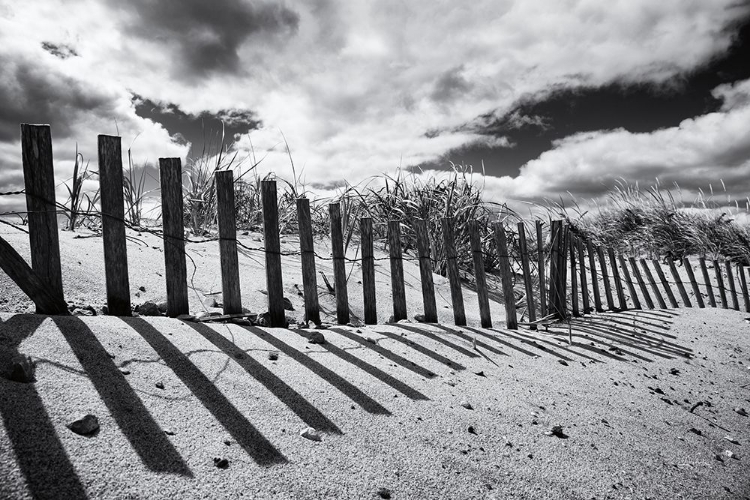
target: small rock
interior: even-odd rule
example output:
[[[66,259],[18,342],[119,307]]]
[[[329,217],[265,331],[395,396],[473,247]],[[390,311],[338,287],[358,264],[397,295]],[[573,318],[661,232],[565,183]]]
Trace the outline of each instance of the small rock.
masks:
[[[729,450],[725,450],[724,453],[725,456],[730,459],[736,459],[737,457],[735,453],[733,451]]]
[[[690,428],[689,431],[690,432],[695,434],[699,436],[702,436],[702,431],[698,429],[694,428]]]
[[[743,408],[738,407],[734,409],[735,412],[742,416],[748,416],[748,415],[747,411]]]
[[[460,406],[464,407],[465,409],[472,410],[473,408],[471,404],[468,401],[464,400],[460,402]]]
[[[163,429],[164,433],[167,435],[175,435],[175,432],[173,430],[166,428],[168,429]]]
[[[313,344],[323,344],[326,342],[325,338],[322,333],[321,333],[317,331],[312,331],[308,337],[308,343]]]
[[[472,426],[468,426],[467,432],[471,433],[476,435],[477,434],[475,428]]]
[[[720,461],[718,462],[722,462],[724,461],[722,456],[719,454],[715,454],[714,456],[715,460]]]
[[[671,370],[670,368],[670,374],[675,375],[675,376],[679,374],[680,372],[681,371],[676,368],[672,368]]]
[[[558,359],[558,363],[559,363],[564,366],[568,366],[568,364],[565,360],[561,359]]]
[[[378,496],[383,499],[390,499],[392,494],[390,490],[386,488],[379,488],[377,492]]]
[[[482,377],[486,377],[485,373],[482,371],[478,371],[473,373],[475,373],[475,375]]]
[[[90,435],[94,433],[99,429],[99,425],[98,418],[92,414],[88,414],[83,417],[76,420],[66,425],[73,432],[80,435]]]
[[[551,436],[555,436],[561,438],[568,437],[564,434],[563,427],[559,425],[554,425],[556,426],[552,426],[549,430],[545,432],[545,435]]]
[[[146,292],[146,290],[145,286],[141,286],[137,289],[142,292]]]
[[[228,468],[229,462],[226,458],[214,457],[213,462],[214,460],[214,464],[217,468],[224,469]]]
[[[161,316],[161,311],[160,313],[158,306],[154,302],[148,301],[141,304],[138,308],[138,314],[142,316]]]
[[[414,316],[414,320],[420,323],[426,323],[426,316],[423,314],[418,314]]]
[[[164,390],[165,388],[164,384],[160,381],[158,382],[156,382],[155,386],[160,389]]]
[[[286,310],[293,311],[295,310],[292,303],[291,302],[287,297],[283,297],[283,302],[285,311]]]
[[[128,369],[124,368],[120,368],[119,371],[124,375],[129,375],[131,373]]]
[[[300,431],[300,436],[313,441],[321,441],[321,437],[316,431],[316,430],[311,427],[307,427]]]
[[[272,361],[275,361],[279,359],[279,357],[278,353],[274,352],[270,352],[269,354],[268,352],[268,359]]]
[[[373,344],[377,344],[377,342],[374,338],[370,337],[366,337],[366,341]]]
[[[740,445],[738,444],[740,444],[734,437],[730,436],[725,436],[724,439],[734,444]]]
[[[35,381],[35,365],[31,357],[27,355],[25,355],[12,363],[11,371],[9,378],[11,381],[23,383],[30,383]]]

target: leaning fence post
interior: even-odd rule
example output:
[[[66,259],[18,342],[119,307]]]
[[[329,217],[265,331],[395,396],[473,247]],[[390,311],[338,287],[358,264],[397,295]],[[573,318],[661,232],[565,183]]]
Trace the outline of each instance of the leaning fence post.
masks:
[[[261,184],[261,191],[263,214],[263,224],[265,247],[265,254],[269,323],[269,327],[287,327],[284,309],[280,241],[278,217],[277,192],[276,181],[264,180]]]
[[[634,257],[630,256],[628,260],[634,275],[645,300],[648,308],[650,309],[654,309],[654,305],[645,283],[639,270],[636,261]]]
[[[560,247],[559,243],[562,238],[562,221],[551,221],[550,234],[551,234],[550,257],[549,282],[548,305],[547,309],[549,314],[559,314],[559,276],[560,270],[558,269],[559,261],[559,255]]]
[[[589,262],[589,266],[590,270],[595,309],[598,313],[603,311],[601,301],[600,291],[596,268],[596,258],[593,245],[589,239],[586,243]]]
[[[607,251],[609,258],[619,303],[620,310],[624,310],[623,311],[627,309],[627,303],[625,297],[617,262],[613,248],[609,247],[608,246]]]
[[[613,297],[610,284],[606,261],[603,249],[602,247],[597,245],[596,248],[597,253],[600,264],[600,268],[605,291],[608,308],[611,312],[615,310]]]
[[[376,296],[374,258],[373,240],[372,219],[368,217],[363,217],[360,221],[361,249],[362,261],[362,280],[363,288],[364,318],[365,324],[377,324]]]
[[[687,273],[690,282],[694,293],[696,302],[700,308],[704,308],[705,306],[702,295],[700,291],[695,277],[694,272],[688,258],[684,256],[683,260],[683,264]]]
[[[631,297],[631,301],[633,302],[635,309],[642,309],[641,304],[636,292],[635,285],[632,279],[624,258],[621,254],[617,254],[618,261],[623,272],[623,276],[626,281]]]
[[[678,304],[669,284],[657,259],[653,259],[653,264],[659,278],[664,288],[671,305],[673,308],[677,308]]]
[[[388,234],[390,258],[391,277],[393,301],[393,309],[394,323],[402,319],[407,319],[407,311],[403,267],[401,243],[400,224],[400,220],[390,220],[388,223]]]
[[[580,267],[580,277],[581,291],[583,306],[583,313],[586,314],[590,313],[591,309],[588,293],[588,287],[586,275],[586,269],[585,258],[582,240],[577,237],[575,239],[578,252],[578,259]]]
[[[716,307],[715,297],[713,291],[711,284],[710,279],[705,260],[704,255],[699,258],[699,263],[703,277],[709,301],[709,306]]]
[[[539,280],[540,302],[540,311],[541,317],[545,317],[547,313],[546,283],[545,270],[544,239],[543,241],[542,223],[539,219],[535,223],[536,228],[537,244],[538,272]]]
[[[735,310],[739,310],[739,306],[737,293],[731,263],[729,260],[725,260],[725,265],[729,286],[729,290],[731,295],[732,301],[732,308]]]
[[[530,269],[527,241],[525,231],[525,224],[522,222],[518,222],[517,225],[518,231],[519,251],[521,255],[522,269],[524,276],[524,281],[529,323],[533,324],[530,328],[535,329],[537,328],[534,323],[536,319],[535,302],[533,292],[533,284]]]
[[[726,294],[725,287],[720,266],[718,260],[714,259],[713,262],[719,293],[723,309],[728,309],[728,304]]]
[[[300,245],[304,300],[305,304],[305,321],[310,321],[317,325],[321,322],[320,318],[315,259],[311,218],[309,198],[298,198],[296,201],[300,239]]]
[[[572,314],[577,317],[580,316],[579,306],[578,291],[577,266],[576,257],[576,249],[575,236],[571,236],[569,243],[570,259],[571,284],[572,302]]]
[[[478,224],[476,220],[469,221],[470,241],[473,257],[474,272],[475,276],[478,302],[480,314],[480,319],[482,328],[491,328],[492,326],[487,286],[481,242],[481,237]]]
[[[223,310],[224,314],[237,314],[242,312],[238,257],[237,252],[233,173],[231,170],[215,171],[215,187],[217,198],[217,209],[219,233],[220,260],[222,279],[222,288]]]
[[[501,222],[494,222],[494,230],[499,261],[503,290],[506,314],[506,325],[508,329],[517,330],[518,326],[512,280],[512,273],[507,245],[507,240],[505,232]]]
[[[117,316],[131,316],[131,309],[124,216],[123,181],[121,142],[121,137],[98,135],[98,150],[103,240],[104,250],[106,285],[109,314]]]
[[[425,220],[421,219],[414,219],[414,227],[416,235],[420,269],[421,283],[423,298],[425,322],[430,323],[437,323],[437,309],[434,289],[432,265],[430,258],[430,246],[427,228]]]
[[[683,302],[686,307],[692,307],[692,306],[685,288],[673,260],[668,258],[668,264],[670,268],[671,273],[674,279]]]
[[[666,309],[667,307],[665,302],[657,286],[653,276],[647,264],[646,260],[642,258],[640,261],[641,264],[651,287],[658,302],[661,309]]]
[[[446,261],[451,292],[454,316],[454,321],[457,326],[462,326],[466,325],[466,321],[464,305],[455,245],[453,225],[453,219],[449,217],[442,218],[442,230],[446,257]]]
[[[346,271],[345,266],[345,256],[343,242],[342,217],[341,218],[340,203],[329,203],[330,229],[332,249],[334,281],[337,310],[337,322],[340,324],[348,324],[350,319]]]
[[[187,278],[183,216],[182,178],[181,160],[177,158],[159,158],[162,207],[163,242],[164,246],[166,288],[167,292],[167,316],[174,317],[189,313]]]
[[[53,299],[57,302],[65,302],[62,281],[55,195],[55,184],[50,127],[46,125],[21,124],[22,159],[27,210],[32,267],[37,276],[43,281]]]
[[[740,278],[740,283],[744,301],[745,308],[746,312],[750,312],[750,297],[748,293],[748,288],[745,271],[745,267],[739,262],[737,265],[737,271]]]

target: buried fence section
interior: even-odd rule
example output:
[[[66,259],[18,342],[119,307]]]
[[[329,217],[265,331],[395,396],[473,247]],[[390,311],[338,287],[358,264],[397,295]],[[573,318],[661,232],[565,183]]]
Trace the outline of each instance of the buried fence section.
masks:
[[[181,160],[177,158],[159,158],[163,238],[165,264],[165,273],[167,296],[167,315],[173,317],[189,313],[187,277],[184,233]]]
[[[705,304],[697,283],[692,266],[688,258],[684,256],[683,263],[689,280],[697,303],[700,308],[705,308]]]
[[[339,203],[329,203],[330,232],[333,262],[334,284],[334,289],[337,307],[337,320],[338,324],[348,324],[350,319],[348,297],[347,281],[345,265],[345,257],[343,240],[342,217]]]
[[[715,297],[714,294],[706,264],[705,260],[705,256],[699,257],[699,262],[709,301],[709,305],[712,307],[716,307]]]
[[[393,302],[393,318],[394,322],[407,318],[407,309],[403,265],[402,256],[400,222],[399,220],[390,220],[388,223],[388,234],[390,258],[391,279]]]
[[[450,287],[454,316],[454,321],[457,326],[466,326],[466,319],[461,285],[454,238],[453,219],[449,217],[442,218],[442,231],[446,256],[446,261]],[[505,253],[507,259],[507,250]]]
[[[718,260],[714,259],[713,261],[713,265],[721,302],[723,309],[728,309],[728,304],[727,300],[725,287],[720,266]]]
[[[521,258],[523,276],[527,303],[528,319],[532,329],[536,329],[536,325],[533,324],[536,320],[535,302],[534,298],[532,277],[530,267],[528,251],[528,247],[525,230],[525,226],[523,222],[517,223],[518,232],[519,250]],[[541,267],[539,272],[540,278],[540,290],[543,290],[542,272]]]
[[[131,310],[124,215],[123,180],[121,141],[120,137],[103,135],[98,135],[98,155],[101,199],[102,229],[107,299],[109,314],[117,316],[131,316]]]
[[[316,269],[310,206],[309,198],[297,198],[296,203],[298,218],[299,233],[304,302],[305,306],[305,322],[310,321],[316,324],[320,324],[320,312],[317,285]]]
[[[506,314],[506,325],[508,329],[518,329],[518,325],[514,294],[513,292],[512,273],[507,245],[507,240],[505,232],[501,222],[495,222],[493,226],[500,268]]]
[[[31,255],[31,267],[39,279],[46,287],[53,301],[57,303],[64,302],[60,257],[59,238],[57,220],[57,209],[55,201],[55,184],[52,152],[51,133],[49,125],[41,125],[21,124],[22,164],[23,168]]]
[[[659,259],[652,259],[653,265],[665,291],[672,307],[677,309],[678,304],[664,273],[658,260]]]
[[[360,225],[362,265],[363,300],[364,304],[364,320],[365,324],[377,324],[376,295],[373,238],[373,229],[372,218],[366,217],[360,218]]]
[[[647,306],[650,309],[654,309],[654,305],[645,283],[636,262],[635,258],[631,256],[628,260],[634,276],[640,289]]]
[[[469,220],[470,242],[472,251],[478,302],[480,314],[480,319],[482,328],[491,328],[492,326],[486,277],[484,267],[484,261],[481,243],[481,236],[477,220]],[[527,298],[531,301],[531,296]]]
[[[676,284],[681,297],[683,302],[683,305],[687,307],[692,307],[691,301],[690,301],[686,290],[676,267],[672,258],[668,258],[668,263],[673,279]]]
[[[546,261],[544,251],[544,246],[542,222],[537,220],[535,224],[537,244],[538,274],[539,280],[540,308],[540,313],[541,317],[545,317],[547,313],[546,281],[545,270]]]
[[[628,310],[627,303],[625,297],[623,286],[618,267],[617,258],[616,260],[614,249],[608,246],[607,250],[614,281],[619,304],[620,310]]]
[[[237,314],[242,312],[238,258],[237,249],[233,171],[216,171],[215,176],[215,187],[217,199],[217,207],[219,238],[220,262],[222,281],[223,314]]]
[[[732,308],[735,310],[739,310],[739,305],[733,273],[731,261],[725,259],[725,265],[729,286],[729,290],[731,295],[732,303]]]
[[[264,234],[268,311],[268,322],[270,327],[285,327],[286,323],[284,310],[282,272],[278,215],[277,192],[276,182],[271,180],[263,180],[261,184],[261,192],[263,216],[263,228]]]
[[[430,323],[437,323],[437,310],[434,287],[432,265],[430,255],[430,245],[426,222],[422,219],[414,219],[414,225],[417,242],[417,247],[419,258],[420,273],[425,322]]]

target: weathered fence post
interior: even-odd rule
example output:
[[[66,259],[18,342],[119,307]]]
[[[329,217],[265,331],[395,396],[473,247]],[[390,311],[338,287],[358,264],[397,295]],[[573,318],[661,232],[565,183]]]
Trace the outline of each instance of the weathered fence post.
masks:
[[[481,242],[481,237],[478,224],[476,220],[471,220],[469,223],[470,241],[473,257],[473,262],[477,293],[481,324],[482,328],[491,328],[492,326],[487,286]]]
[[[600,269],[604,286],[608,308],[611,312],[615,310],[614,302],[609,279],[609,274],[607,268],[606,257],[605,259],[604,251],[602,247],[597,245],[596,248],[597,253],[600,264]]]
[[[337,308],[337,322],[340,324],[347,324],[350,320],[347,283],[345,264],[345,256],[343,242],[342,218],[339,203],[330,203],[329,208],[330,224],[335,292]]]
[[[430,245],[426,223],[424,219],[414,219],[414,225],[417,242],[417,248],[419,256],[420,274],[424,308],[425,322],[430,323],[437,323],[437,309],[434,288],[432,266],[430,256]]]
[[[110,315],[121,316],[131,316],[131,309],[124,216],[123,179],[121,141],[121,137],[98,135],[98,151],[103,239],[107,296],[107,302]]]
[[[720,266],[718,260],[714,259],[713,262],[718,288],[722,306],[723,309],[728,309],[728,304],[726,294],[725,287]]]
[[[159,158],[162,208],[163,239],[165,263],[165,273],[167,296],[167,316],[174,317],[189,313],[187,278],[183,216],[182,177],[181,160],[177,158]]]
[[[506,325],[508,329],[518,329],[518,326],[512,280],[512,273],[507,245],[507,240],[505,232],[501,222],[494,222],[494,230],[501,274],[506,315]]]
[[[673,308],[677,308],[678,304],[669,284],[657,259],[653,259],[653,264],[659,278],[664,288],[671,305]]]
[[[645,259],[639,259],[651,287],[658,302],[661,309],[666,309],[667,307],[665,302],[657,286],[653,276],[649,268]]]
[[[732,308],[735,310],[739,310],[739,305],[735,282],[734,279],[731,262],[729,260],[725,260],[725,265],[729,286],[729,290],[731,295],[732,301]]]
[[[449,217],[442,218],[442,230],[446,257],[446,261],[451,292],[454,316],[454,321],[457,326],[466,326],[466,321],[460,277],[455,246],[453,223],[453,219]]]
[[[634,282],[632,281],[630,273],[627,267],[626,263],[622,254],[618,254],[617,256],[620,267],[622,270],[624,278],[628,287],[629,292],[635,309],[642,309],[642,307],[638,296],[637,295]]]
[[[300,245],[304,300],[305,304],[305,321],[311,321],[318,326],[321,322],[320,317],[319,306],[313,237],[310,207],[309,199],[305,198],[298,198],[296,202],[298,217],[298,221],[300,236]]]
[[[544,244],[542,226],[542,222],[538,219],[535,223],[536,228],[538,268],[540,301],[540,311],[541,317],[545,317],[547,314],[546,280],[545,271],[545,265]]]
[[[737,263],[737,272],[740,277],[740,281],[744,302],[746,312],[750,312],[750,297],[748,293],[748,287],[746,278],[745,267],[741,263]]]
[[[668,262],[671,273],[676,284],[681,297],[683,302],[686,307],[692,307],[692,306],[687,293],[673,260],[669,257]]]
[[[229,170],[215,172],[215,187],[217,198],[217,208],[219,232],[220,266],[221,265],[223,310],[223,314],[237,314],[242,312],[239,268],[237,251],[233,172]]]
[[[559,276],[560,270],[558,269],[559,261],[560,241],[563,237],[562,232],[562,221],[551,221],[550,234],[551,234],[550,257],[549,282],[548,305],[547,310],[549,314],[559,314],[559,293],[558,289],[559,285]]]
[[[579,258],[581,291],[583,306],[583,313],[586,314],[590,313],[591,309],[588,293],[588,287],[586,275],[586,268],[584,250],[582,240],[577,237],[575,238]]]
[[[579,306],[578,291],[577,269],[575,236],[571,235],[569,243],[570,259],[571,284],[572,300],[571,307],[572,305],[572,314],[576,317],[580,316]]]
[[[704,308],[705,306],[704,302],[695,277],[694,272],[688,258],[684,256],[683,260],[683,264],[685,268],[695,296],[695,298],[700,308]]]
[[[705,260],[705,256],[701,256],[699,259],[699,263],[703,277],[709,301],[709,306],[716,307],[715,297],[713,291],[711,284],[710,279]]]
[[[376,296],[374,258],[373,240],[372,219],[368,217],[363,217],[360,221],[361,247],[362,263],[362,275],[364,310],[364,318],[365,324],[377,324]]]
[[[618,265],[613,248],[609,247],[608,246],[607,250],[613,275],[616,291],[620,308],[620,310],[627,310],[627,303],[624,294],[621,277],[619,272]]]
[[[561,237],[559,241],[558,254],[558,288],[558,310],[560,317],[564,319],[567,318],[567,258],[568,256],[567,251],[568,241],[570,233],[570,226],[561,221]]]
[[[634,275],[645,300],[648,308],[650,309],[654,309],[654,305],[637,265],[635,258],[631,256],[628,260]]]
[[[407,318],[407,312],[403,266],[401,243],[400,220],[389,220],[388,225],[389,253],[390,257],[391,279],[393,299],[393,310],[394,322]]]
[[[22,161],[28,218],[31,259],[31,266],[36,274],[44,283],[55,302],[65,302],[62,281],[55,195],[55,184],[50,127],[46,125],[21,124]]]
[[[589,261],[589,265],[591,276],[592,288],[594,299],[595,310],[598,312],[602,312],[603,310],[601,302],[600,290],[598,282],[596,267],[596,258],[592,242],[588,239],[586,243]]]
[[[536,320],[535,302],[534,297],[532,275],[531,277],[527,240],[525,232],[525,224],[522,222],[518,222],[517,225],[518,230],[519,250],[521,255],[522,269],[524,277],[524,282],[529,320],[532,329],[537,329],[536,325],[533,324]]]
[[[269,323],[269,327],[287,327],[284,310],[280,242],[278,217],[277,190],[276,181],[264,180],[261,184],[261,191],[263,214],[263,221],[265,249],[265,254]]]

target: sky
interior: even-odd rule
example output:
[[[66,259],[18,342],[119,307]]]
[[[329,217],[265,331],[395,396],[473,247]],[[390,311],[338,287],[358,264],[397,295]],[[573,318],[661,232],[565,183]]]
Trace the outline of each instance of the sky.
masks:
[[[686,201],[713,188],[718,203],[736,203],[745,211],[750,185],[750,2],[741,0],[633,0],[604,2],[591,0],[362,1],[134,0],[0,0],[0,192],[23,187],[19,123],[51,124],[59,201],[67,198],[63,182],[71,176],[76,147],[95,170],[97,134],[119,135],[137,164],[156,164],[159,157],[180,157],[186,164],[222,136],[247,166],[261,159],[256,172],[298,182],[321,197],[346,183],[363,185],[374,177],[402,170],[423,178],[447,176],[453,165],[472,167],[472,181],[484,186],[485,199],[518,207],[548,199],[606,202],[606,195],[618,182],[679,186]],[[0,196],[0,213],[23,208],[23,197]]]

